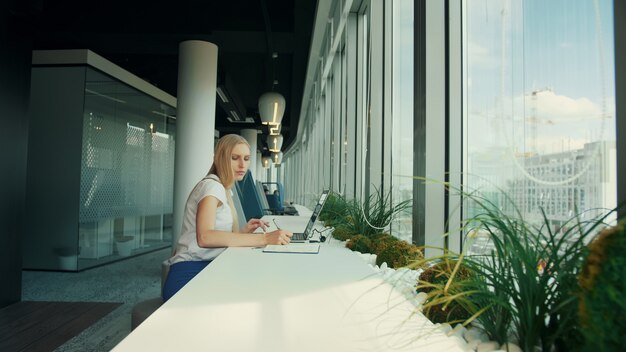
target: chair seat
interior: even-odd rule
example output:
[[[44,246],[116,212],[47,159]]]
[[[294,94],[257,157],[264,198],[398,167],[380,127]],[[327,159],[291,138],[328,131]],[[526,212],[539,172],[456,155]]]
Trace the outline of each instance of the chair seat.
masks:
[[[135,305],[132,310],[131,317],[131,330],[133,330],[162,305],[163,301],[161,297],[155,297],[157,298],[148,299],[140,302]]]

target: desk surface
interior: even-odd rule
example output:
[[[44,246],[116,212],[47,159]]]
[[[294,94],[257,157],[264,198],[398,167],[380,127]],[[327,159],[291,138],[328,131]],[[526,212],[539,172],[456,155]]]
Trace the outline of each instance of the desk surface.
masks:
[[[259,248],[229,248],[115,347],[115,351],[283,351],[461,351],[456,342],[439,331],[420,313],[412,314],[413,306],[387,284],[360,258],[348,249],[323,243],[318,254],[263,253]]]

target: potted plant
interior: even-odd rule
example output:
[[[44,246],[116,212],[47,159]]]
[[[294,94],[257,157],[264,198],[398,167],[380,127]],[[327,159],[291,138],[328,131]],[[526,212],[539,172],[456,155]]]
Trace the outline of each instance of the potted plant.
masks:
[[[116,246],[118,254],[118,255],[123,256],[130,256],[132,252],[132,250],[134,246],[134,236],[121,236],[116,238]]]
[[[57,256],[59,269],[64,270],[68,270],[73,271],[77,269],[78,254],[78,248],[71,246],[64,246],[60,247],[55,247],[52,252]]]
[[[387,263],[388,266],[392,268],[399,268],[409,266],[410,264],[423,258],[423,252],[418,246],[409,243],[403,240],[397,240],[393,241],[381,239],[378,245],[374,250],[374,254],[376,254],[376,264],[380,266],[383,263]]]

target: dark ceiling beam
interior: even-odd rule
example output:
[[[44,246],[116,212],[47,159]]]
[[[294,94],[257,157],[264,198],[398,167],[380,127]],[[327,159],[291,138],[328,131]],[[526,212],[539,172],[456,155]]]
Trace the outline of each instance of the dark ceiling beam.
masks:
[[[84,48],[68,48],[67,45],[86,43],[98,43],[99,49],[105,51],[132,54],[167,55],[178,55],[178,46],[180,42],[188,40],[199,40],[206,41],[216,44],[221,51],[240,54],[251,53],[267,53],[266,32],[224,31],[215,31],[210,34],[131,34],[109,33],[67,32],[39,32],[34,42],[46,43],[47,49],[82,49]],[[294,33],[272,33],[272,40],[273,50],[279,53],[290,54],[294,52]]]
[[[262,131],[262,134],[259,134],[259,136],[264,136],[265,139],[269,133],[269,129],[267,125],[263,125],[257,121],[254,123],[232,123],[226,124],[220,128],[220,132],[237,132],[243,129],[256,129]],[[288,126],[282,126],[281,129],[281,133],[290,133],[292,129]]]

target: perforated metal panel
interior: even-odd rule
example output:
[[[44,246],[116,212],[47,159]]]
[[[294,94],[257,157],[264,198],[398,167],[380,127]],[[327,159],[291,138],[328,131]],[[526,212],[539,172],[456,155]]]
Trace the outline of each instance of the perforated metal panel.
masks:
[[[153,134],[131,125],[124,126],[100,116],[86,114],[84,127],[83,154],[83,163],[81,171],[81,191],[80,222],[93,221],[103,218],[113,218],[134,215],[151,215],[172,212],[173,184],[174,144],[172,136],[165,134]]]
[[[152,164],[151,169],[152,187],[150,191],[150,204],[159,204],[162,208],[163,213],[173,213],[174,162],[174,152],[175,146],[173,136],[170,135],[157,133],[152,136]]]
[[[88,82],[86,92],[95,94],[86,94],[84,113],[79,218],[81,223],[132,216],[167,214],[172,212],[173,206],[174,141],[173,135],[166,133],[163,114],[154,113],[162,104],[152,98],[136,97],[143,94],[127,87],[118,82]]]

